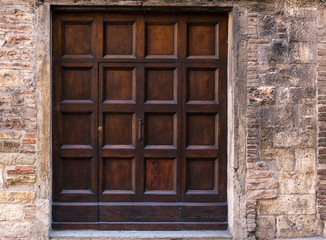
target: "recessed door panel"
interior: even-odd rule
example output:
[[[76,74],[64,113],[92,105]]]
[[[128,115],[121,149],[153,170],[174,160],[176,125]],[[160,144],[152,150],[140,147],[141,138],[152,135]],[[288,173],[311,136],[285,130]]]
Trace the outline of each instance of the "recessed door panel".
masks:
[[[133,127],[135,121],[134,118],[134,114],[132,113],[105,113],[103,117],[104,118],[103,123],[103,134],[104,146],[106,147],[110,147],[116,145],[125,145],[134,146],[134,139],[135,133]]]
[[[109,101],[122,101],[126,100],[133,101],[135,100],[135,70],[132,68],[106,68],[102,75],[104,76],[103,83],[104,99],[102,100]]]
[[[104,25],[104,36],[105,42],[104,40],[105,45],[104,50],[104,55],[110,56],[111,55],[133,55],[135,51],[135,45],[134,47],[135,41],[135,23],[131,22],[105,22]]]
[[[96,126],[97,128],[97,93],[98,89],[97,84],[97,64],[89,63],[54,63],[53,108],[53,177],[55,180],[53,183],[53,201],[70,202],[76,201],[80,202],[97,201],[97,137]]]
[[[145,116],[145,121],[144,128],[145,135],[144,139],[146,148],[154,147],[158,145],[167,145],[170,147],[176,147],[177,143],[177,115],[172,113],[173,114],[161,113],[147,113]]]
[[[208,13],[163,13],[137,12],[133,14],[108,12],[84,13],[54,13],[53,22],[53,192],[53,229],[149,230],[214,230],[227,228],[226,180],[226,128],[226,111],[227,15]]]
[[[177,69],[173,68],[147,68],[145,75],[145,101],[149,103],[150,101],[158,103],[164,103],[164,101],[172,101],[177,102]]]
[[[133,193],[135,186],[135,158],[121,158],[115,157],[117,158],[104,158],[103,171],[103,190],[106,194],[123,193],[123,192],[128,193]]]
[[[146,168],[146,186],[145,188],[146,194],[159,194],[161,191],[165,193],[176,194],[175,189],[176,191],[176,159],[167,159],[157,158],[159,159],[152,158],[148,158],[150,159],[145,159],[146,163],[145,170]]]

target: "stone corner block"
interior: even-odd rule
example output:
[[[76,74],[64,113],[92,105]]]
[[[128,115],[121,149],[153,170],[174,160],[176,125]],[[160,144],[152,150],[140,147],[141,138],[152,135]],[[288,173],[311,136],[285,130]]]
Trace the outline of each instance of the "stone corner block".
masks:
[[[316,208],[315,197],[314,193],[309,195],[281,195],[279,198],[270,200],[259,200],[257,208],[258,215],[295,215],[312,214],[316,214]]]
[[[317,219],[315,215],[292,215],[290,216],[281,216],[277,217],[276,222],[276,226],[277,232],[276,234],[278,238],[291,238],[319,236],[321,233],[321,224],[320,220]]]
[[[275,228],[276,230],[275,217],[273,216],[258,216],[257,220],[256,237],[259,239],[263,240],[267,240],[274,239],[275,237]]]

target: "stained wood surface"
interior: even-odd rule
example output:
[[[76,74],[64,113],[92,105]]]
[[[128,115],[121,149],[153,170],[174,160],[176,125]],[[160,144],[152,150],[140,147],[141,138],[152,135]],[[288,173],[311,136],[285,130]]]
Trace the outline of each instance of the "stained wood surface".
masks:
[[[226,183],[227,175],[227,114],[227,15],[223,13],[213,14],[183,13],[107,13],[103,12],[75,13],[54,12],[53,17],[53,221],[53,229],[83,229],[172,230],[227,229]]]

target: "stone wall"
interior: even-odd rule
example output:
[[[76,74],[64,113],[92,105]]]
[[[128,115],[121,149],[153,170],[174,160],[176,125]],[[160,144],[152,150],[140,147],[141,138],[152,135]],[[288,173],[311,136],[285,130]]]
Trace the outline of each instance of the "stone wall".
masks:
[[[265,239],[312,236],[321,235],[326,214],[326,72],[326,4],[316,0],[219,1],[215,0],[200,1],[196,0],[133,0],[127,1],[103,0],[0,0],[0,220],[0,239],[47,239],[50,225],[51,177],[51,90],[50,9],[51,5],[100,6],[153,6],[230,7],[229,56],[229,146],[229,170],[228,174],[229,216],[230,230],[235,239]]]
[[[0,238],[6,239],[17,237],[29,237],[35,216],[36,190],[35,192],[36,172],[36,140],[38,132],[36,114],[37,116],[35,69],[36,24],[35,9],[31,4],[23,4],[23,1],[12,4],[0,3],[0,114],[0,226]]]
[[[326,61],[326,24],[325,20],[326,12],[324,6],[322,7],[318,13],[316,23],[318,31],[317,32],[317,52],[318,56],[317,77],[317,96],[318,136],[317,140],[318,140],[317,152],[318,160],[318,169],[317,176],[318,174],[317,202],[319,216],[321,220],[326,220],[326,140],[326,77],[325,73]]]
[[[247,75],[248,98],[247,119],[247,173],[246,177],[247,211],[247,223],[249,235],[264,239],[313,236],[321,234],[321,224],[316,214],[315,184],[316,172],[316,105],[316,69],[317,65],[316,42],[316,26],[317,6],[316,2],[295,3],[295,0],[282,2],[266,3],[265,7],[256,6],[248,10],[248,52]]]

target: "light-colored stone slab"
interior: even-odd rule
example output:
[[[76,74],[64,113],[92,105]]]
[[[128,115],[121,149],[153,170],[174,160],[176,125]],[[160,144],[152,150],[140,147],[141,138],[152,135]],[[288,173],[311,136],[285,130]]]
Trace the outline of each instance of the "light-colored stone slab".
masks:
[[[300,237],[305,237],[316,236],[321,234],[321,227],[320,220],[317,219],[315,215],[293,215],[289,216],[280,216],[276,218],[277,233],[277,237],[287,238]]]
[[[283,172],[280,174],[279,183],[279,188],[280,194],[314,194],[315,190],[315,174],[312,172],[303,173],[301,172]]]
[[[52,231],[50,234],[50,239],[53,240],[83,239],[99,239],[118,240],[127,239],[131,240],[142,239],[142,240],[149,239],[162,239],[166,240],[171,239],[196,240],[194,239],[220,240],[233,239],[229,232],[225,231],[96,231],[89,230],[91,231],[83,230],[80,231],[76,230],[68,230],[66,231]]]
[[[315,204],[315,195],[311,194],[312,195],[290,195],[280,196],[279,198],[271,200],[260,200],[257,207],[258,215],[293,215],[314,214],[316,213]]]

